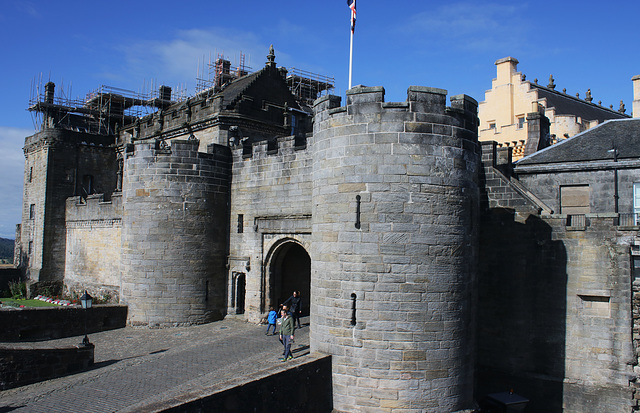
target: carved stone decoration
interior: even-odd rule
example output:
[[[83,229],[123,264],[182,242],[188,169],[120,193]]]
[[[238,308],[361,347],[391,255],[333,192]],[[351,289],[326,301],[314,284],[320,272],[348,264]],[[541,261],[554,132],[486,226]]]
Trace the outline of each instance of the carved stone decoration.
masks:
[[[556,86],[554,82],[554,79],[552,73],[549,77],[549,82],[547,86],[550,89],[554,90]]]
[[[270,66],[275,66],[275,56],[273,44],[271,44],[269,49],[269,53],[267,56],[267,65]]]
[[[590,102],[592,102],[593,99],[591,94],[591,90],[589,88],[586,93],[585,101]]]
[[[116,192],[121,192],[122,190],[122,185],[123,169],[124,163],[122,153],[118,153],[117,158],[117,164],[118,166],[117,175]]]

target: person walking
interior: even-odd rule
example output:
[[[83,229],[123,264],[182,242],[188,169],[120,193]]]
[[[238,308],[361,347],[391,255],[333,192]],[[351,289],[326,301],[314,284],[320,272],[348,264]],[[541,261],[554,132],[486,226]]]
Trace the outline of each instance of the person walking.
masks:
[[[272,326],[273,326],[272,336],[273,334],[274,336],[277,332],[276,327],[277,318],[277,314],[274,308],[270,306],[270,310],[267,317],[268,326],[265,335],[269,335],[269,331]]]
[[[294,324],[297,321],[298,328],[302,328],[300,321],[302,310],[302,304],[300,295],[300,291],[293,291],[292,296],[287,299],[287,300],[282,304],[286,306],[290,306],[290,312],[294,320]]]
[[[288,314],[285,310],[282,310],[281,313],[282,322],[280,328],[280,341],[283,343],[284,349],[283,357],[281,361],[285,362],[285,361],[293,359],[291,351],[291,345],[294,341],[294,337],[295,325],[292,316]]]

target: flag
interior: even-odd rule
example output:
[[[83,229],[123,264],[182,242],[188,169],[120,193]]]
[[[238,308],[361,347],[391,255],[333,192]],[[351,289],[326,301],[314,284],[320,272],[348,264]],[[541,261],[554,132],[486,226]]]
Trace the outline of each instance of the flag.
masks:
[[[351,10],[351,31],[353,34],[355,30],[356,16],[356,0],[347,0],[348,5]]]

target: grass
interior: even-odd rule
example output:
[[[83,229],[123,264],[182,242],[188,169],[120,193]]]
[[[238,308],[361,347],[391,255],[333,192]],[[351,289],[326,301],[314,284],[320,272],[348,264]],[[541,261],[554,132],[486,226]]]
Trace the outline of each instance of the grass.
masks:
[[[1,298],[0,297],[0,301],[3,305],[15,307],[19,307],[22,305],[26,307],[60,307],[57,305],[38,300],[30,299],[29,300],[25,299]]]

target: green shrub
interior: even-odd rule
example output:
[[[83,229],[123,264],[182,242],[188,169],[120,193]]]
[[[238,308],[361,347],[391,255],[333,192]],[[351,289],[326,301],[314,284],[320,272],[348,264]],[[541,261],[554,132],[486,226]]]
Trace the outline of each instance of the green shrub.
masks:
[[[26,283],[24,282],[9,282],[9,288],[12,298],[17,299],[26,299],[27,294]]]

